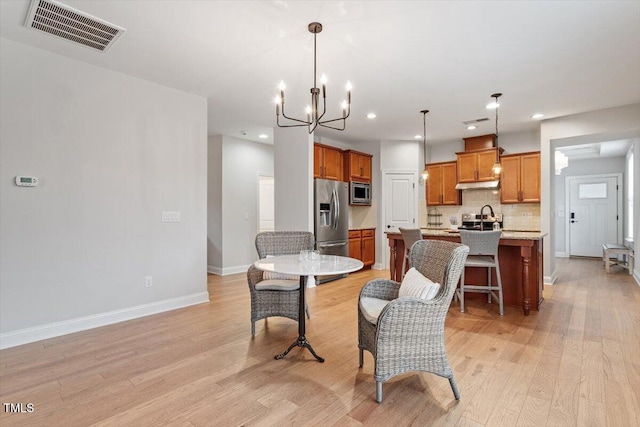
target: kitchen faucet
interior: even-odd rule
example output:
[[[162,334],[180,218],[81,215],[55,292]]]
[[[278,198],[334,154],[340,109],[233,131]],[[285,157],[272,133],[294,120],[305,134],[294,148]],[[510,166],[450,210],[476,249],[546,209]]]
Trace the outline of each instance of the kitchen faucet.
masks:
[[[484,229],[484,222],[483,213],[485,208],[488,207],[490,210],[491,217],[492,219],[495,218],[495,215],[492,207],[488,204],[486,204],[481,208],[480,215],[480,230],[483,231]]]

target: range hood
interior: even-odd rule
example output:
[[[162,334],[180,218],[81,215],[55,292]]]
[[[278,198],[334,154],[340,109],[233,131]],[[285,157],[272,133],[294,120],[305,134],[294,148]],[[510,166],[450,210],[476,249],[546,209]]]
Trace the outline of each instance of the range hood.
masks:
[[[500,181],[498,179],[493,181],[476,182],[464,183],[458,183],[455,188],[457,190],[468,190],[491,189],[498,189]]]

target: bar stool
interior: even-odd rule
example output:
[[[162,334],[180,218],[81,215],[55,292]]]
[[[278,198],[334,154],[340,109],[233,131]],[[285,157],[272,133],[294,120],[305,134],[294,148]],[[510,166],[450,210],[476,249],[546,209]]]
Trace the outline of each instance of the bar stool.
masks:
[[[457,295],[460,300],[460,310],[464,313],[464,292],[479,292],[488,294],[488,302],[491,303],[493,296],[499,303],[499,313],[503,316],[503,297],[502,286],[498,254],[499,241],[502,233],[500,230],[494,231],[478,231],[460,230],[461,243],[470,247],[469,254],[465,263],[465,267],[487,267],[488,273],[487,286],[469,285],[465,285],[464,281],[465,279],[464,268],[461,276],[460,283],[460,287],[457,291]],[[491,269],[496,268],[497,286],[492,284]],[[497,291],[498,295],[493,291]]]
[[[422,233],[419,228],[413,229],[398,227],[403,239],[405,250],[402,264],[401,277],[404,278],[405,273],[405,269],[408,262],[411,248],[415,242],[422,240]]]

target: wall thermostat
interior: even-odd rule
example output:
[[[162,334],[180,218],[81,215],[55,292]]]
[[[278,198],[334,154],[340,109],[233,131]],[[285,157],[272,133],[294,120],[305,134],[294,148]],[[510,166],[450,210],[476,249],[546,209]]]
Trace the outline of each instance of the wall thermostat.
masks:
[[[35,177],[20,176],[16,176],[15,178],[15,182],[17,186],[23,186],[32,187],[37,185],[38,181],[39,180]]]

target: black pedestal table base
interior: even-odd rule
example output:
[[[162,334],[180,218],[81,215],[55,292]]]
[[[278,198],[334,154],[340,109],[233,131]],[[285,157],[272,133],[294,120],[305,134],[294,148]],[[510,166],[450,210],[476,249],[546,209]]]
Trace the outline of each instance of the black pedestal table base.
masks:
[[[299,301],[299,317],[298,321],[299,325],[299,335],[296,341],[295,341],[282,353],[275,356],[276,360],[282,359],[295,347],[302,347],[308,349],[311,354],[321,363],[325,362],[324,358],[317,355],[305,337],[305,293],[307,278],[307,276],[300,276]]]

